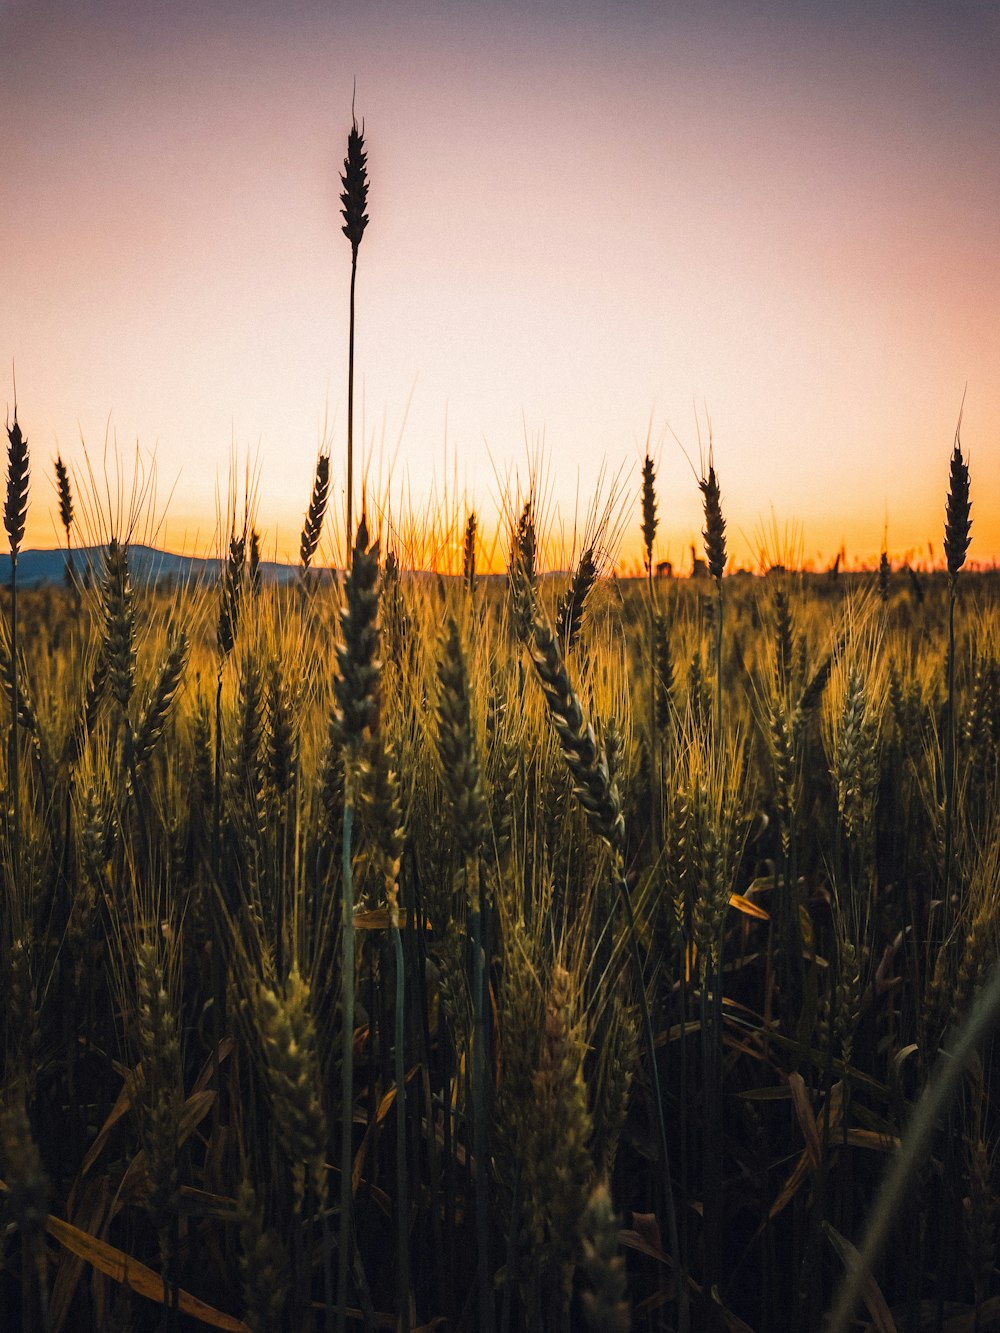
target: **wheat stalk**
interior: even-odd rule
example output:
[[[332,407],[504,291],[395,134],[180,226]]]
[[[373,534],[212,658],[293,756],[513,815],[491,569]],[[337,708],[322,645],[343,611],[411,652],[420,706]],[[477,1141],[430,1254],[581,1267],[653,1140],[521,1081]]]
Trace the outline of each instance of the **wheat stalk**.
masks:
[[[255,528],[250,535],[248,559],[248,582],[251,593],[255,598],[260,595],[262,587],[261,552],[259,534]]]
[[[471,712],[466,664],[456,620],[449,618],[445,644],[438,658],[438,749],[446,789],[454,813],[457,845],[462,857],[469,916],[469,932],[473,958],[472,983],[474,1036],[472,1077],[474,1146],[476,1159],[476,1222],[478,1246],[479,1326],[491,1333],[494,1316],[490,1269],[490,1231],[488,1214],[486,1092],[487,1082],[485,1012],[486,963],[483,936],[485,907],[480,870],[480,854],[488,831],[487,808],[482,786],[478,752]]]
[[[951,916],[951,881],[954,833],[956,738],[955,655],[955,612],[958,575],[965,563],[971,536],[971,508],[969,467],[963,455],[957,428],[950,464],[949,487],[947,499],[944,544],[949,582],[948,602],[947,708],[945,742],[945,837],[943,881],[946,920]]]
[[[399,877],[405,839],[404,819],[398,775],[390,763],[383,735],[373,737],[361,776],[362,800],[374,845],[374,859],[382,877],[393,949],[395,978],[394,1039],[394,1069],[396,1089],[397,1265],[398,1278],[397,1317],[402,1333],[409,1332],[409,1219],[406,1146],[405,1005],[406,999],[403,950],[399,908]]]
[[[583,553],[574,571],[569,588],[560,603],[557,614],[556,631],[564,651],[571,651],[579,634],[586,602],[597,580],[598,574],[593,547],[588,547]]]
[[[254,1191],[248,1180],[243,1179],[237,1197],[237,1210],[241,1247],[239,1263],[247,1318],[253,1333],[281,1333],[286,1326],[284,1318],[288,1301],[290,1281],[290,1265],[286,1248],[273,1228],[267,1227]]]
[[[583,1075],[584,1043],[575,997],[579,991],[566,968],[558,962],[552,968],[544,1004],[544,1016],[536,1070],[532,1078],[532,1099],[526,1108],[524,1182],[533,1243],[539,1252],[540,1265],[553,1267],[558,1278],[563,1310],[568,1309],[577,1229],[588,1199],[593,1169],[588,1146],[592,1130]]]
[[[348,1252],[352,1231],[353,1059],[355,970],[355,947],[352,836],[356,785],[364,742],[377,717],[380,662],[378,655],[379,542],[370,543],[366,517],[361,516],[345,586],[346,601],[341,614],[341,641],[337,653],[339,672],[334,684],[337,734],[344,762],[344,791],[342,841],[342,968],[343,972],[340,1232],[338,1258],[338,1333],[343,1333],[346,1318]]]
[[[644,459],[642,477],[642,532],[644,551],[644,561],[647,577],[651,578],[653,571],[653,545],[658,523],[655,490],[655,467],[648,452]]]
[[[508,576],[514,628],[518,639],[526,641],[530,633],[530,612],[528,599],[533,595],[536,581],[536,533],[531,499],[524,504],[512,534],[510,554],[508,565]]]
[[[438,659],[437,671],[439,684],[437,710],[438,726],[437,741],[445,787],[454,813],[456,838],[464,860],[478,857],[488,831],[487,809],[483,789],[478,751],[471,714],[467,671],[457,623],[450,617],[447,627],[445,643]]]
[[[327,1134],[325,1117],[320,1098],[320,1077],[314,1021],[311,1010],[311,991],[307,982],[294,967],[281,990],[261,986],[254,997],[255,1023],[262,1046],[265,1076],[274,1111],[274,1127],[292,1173],[296,1209],[300,1208],[307,1183],[312,1187],[320,1204],[326,1197],[325,1155]]]
[[[700,479],[698,488],[702,491],[705,527],[702,533],[709,572],[716,582],[717,596],[715,635],[716,649],[716,725],[721,728],[722,722],[722,662],[723,598],[722,581],[727,559],[725,530],[726,526],[721,507],[721,492],[710,449],[708,474]]]
[[[475,511],[469,513],[466,525],[463,547],[463,577],[466,588],[470,597],[474,595],[476,588],[476,548],[478,521]]]
[[[574,790],[594,831],[616,852],[620,853],[624,840],[624,820],[618,786],[610,777],[605,746],[598,744],[592,726],[585,720],[580,700],[571,682],[558,641],[546,617],[529,596],[525,613],[532,634],[529,644],[532,660],[546,699],[550,716],[560,742],[562,753],[574,781]]]
[[[664,1110],[657,1067],[655,1042],[644,984],[636,921],[627,882],[622,872],[625,826],[619,789],[610,772],[606,749],[598,745],[591,724],[585,720],[580,699],[573,687],[556,638],[546,617],[538,609],[530,585],[521,585],[521,614],[530,628],[530,652],[562,750],[562,754],[573,779],[575,793],[594,832],[607,844],[612,854],[612,872],[626,916],[626,926],[641,1009],[660,1138],[672,1255],[679,1272],[680,1252],[670,1173],[670,1162]],[[678,1291],[678,1313],[681,1332],[686,1333],[688,1312],[686,1287],[682,1281]]]
[[[137,728],[134,741],[135,766],[141,771],[149,762],[155,749],[163,734],[169,712],[179,689],[188,653],[188,636],[182,628],[173,633],[152,694]]]
[[[359,130],[356,120],[352,120],[343,172],[341,201],[344,224],[342,230],[350,242],[352,251],[349,329],[347,481],[346,533],[348,546],[346,560],[349,569],[351,560],[351,536],[353,532],[353,419],[354,397],[355,309],[355,295],[358,251],[369,219],[366,211],[368,190],[367,159],[364,144],[364,126]]]
[[[300,538],[300,563],[303,576],[307,574],[318,547],[328,500],[330,475],[330,456],[322,452],[317,459],[312,491]],[[253,556],[256,533],[251,537],[251,583],[254,565]],[[259,566],[259,546],[257,552],[257,566]]]
[[[71,487],[67,469],[60,455],[56,454],[55,467],[60,518],[65,533],[66,543],[66,552],[65,575],[67,586],[73,588],[78,600],[79,591],[73,567],[71,532],[74,515]]]
[[[631,1313],[627,1298],[627,1281],[624,1261],[619,1251],[619,1223],[614,1213],[607,1181],[601,1180],[595,1185],[580,1223],[583,1257],[583,1268],[592,1289],[583,1293],[582,1304],[585,1321],[592,1333],[628,1333],[632,1326]]]
[[[8,535],[11,563],[11,589],[10,654],[13,665],[11,673],[11,722],[8,740],[8,768],[11,786],[11,801],[13,806],[14,868],[15,877],[20,874],[20,823],[21,819],[20,762],[18,730],[20,710],[18,690],[18,603],[17,562],[25,530],[28,498],[29,468],[27,441],[21,431],[15,406],[14,419],[8,430],[8,461],[4,524]]]

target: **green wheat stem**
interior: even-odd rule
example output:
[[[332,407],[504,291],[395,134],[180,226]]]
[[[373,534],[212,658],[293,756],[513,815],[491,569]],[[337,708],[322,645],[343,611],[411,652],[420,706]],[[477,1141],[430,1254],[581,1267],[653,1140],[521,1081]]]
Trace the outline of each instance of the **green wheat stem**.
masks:
[[[16,571],[17,567],[17,552],[12,550],[11,561],[11,698],[12,714],[9,738],[8,758],[11,784],[11,797],[13,805],[13,860],[15,885],[18,881],[20,870],[20,784],[18,718],[19,714],[18,649],[18,608]]]
[[[355,299],[357,264],[357,248],[352,253],[349,316],[348,416],[347,429],[347,466],[346,545],[347,549],[346,566],[350,570],[352,563],[353,505],[353,441],[354,395],[355,327]]]
[[[214,869],[218,878],[221,872],[220,859],[220,849],[222,802],[222,693],[223,689],[222,664],[220,664],[217,678],[215,708],[214,786],[213,797],[213,835],[212,844]]]
[[[141,850],[144,863],[148,867],[150,843],[145,803],[140,792],[139,775],[136,760],[134,736],[129,716],[123,711],[124,749],[127,769],[133,790],[133,799],[135,803]]]
[[[353,1037],[355,994],[355,934],[351,846],[354,812],[353,776],[348,772],[343,812],[342,841],[342,962],[343,981],[341,1110],[342,1116],[340,1203],[338,1265],[338,1302],[337,1325],[338,1333],[343,1333],[346,1327],[348,1264],[351,1229],[353,1147]]]
[[[722,711],[723,691],[722,658],[723,626],[723,590],[721,576],[717,580],[717,602],[715,656],[716,674],[716,720],[719,737],[721,737],[723,715]]]
[[[654,586],[653,546],[657,524],[655,488],[655,468],[647,451],[644,462],[642,496],[644,560],[648,587],[648,620],[650,672],[649,723],[649,759],[653,777],[652,808],[652,832],[654,848],[658,852],[661,844],[662,802],[662,782],[661,757],[656,716],[657,674],[656,637],[656,604]]]
[[[679,1139],[681,1146],[680,1177],[680,1191],[682,1201],[686,1201],[688,1192],[688,1156],[687,1152],[688,1118],[687,1028],[688,1014],[687,965],[688,945],[685,935],[682,931],[680,945],[680,958],[678,992],[678,1004],[680,1020],[679,1091]],[[689,1249],[689,1230],[685,1208],[680,1218],[678,1240],[678,1255],[679,1271],[686,1274]]]
[[[484,1005],[485,961],[482,940],[482,919],[478,854],[469,855],[467,866],[471,908],[469,929],[473,952],[474,1043],[472,1068],[473,1132],[476,1169],[475,1184],[478,1263],[477,1278],[479,1309],[479,1328],[485,1333],[491,1333],[494,1323],[494,1307],[490,1266],[490,1245],[486,1101],[485,1097],[486,1067]]]
[[[943,907],[945,931],[949,928],[951,917],[950,901],[954,835],[954,798],[956,741],[955,706],[955,663],[956,647],[955,624],[956,583],[953,577],[949,582],[948,627],[947,689],[947,717],[945,735],[944,775],[945,789],[945,840],[943,874]]]
[[[18,654],[19,638],[17,565],[20,548],[24,538],[29,478],[29,467],[27,441],[19,427],[15,402],[14,421],[7,429],[9,443],[6,498],[4,513],[4,525],[8,535],[11,564],[11,724],[8,742],[8,763],[13,809],[13,873],[15,886],[20,880],[21,831],[20,821],[19,690]]]
[[[966,561],[972,527],[969,466],[962,453],[960,439],[961,411],[950,462],[944,542],[949,588],[949,629],[947,675],[947,723],[945,741],[945,846],[943,874],[944,920],[946,932],[950,925],[950,898],[954,827],[955,743],[955,609],[958,576]]]
[[[618,865],[614,872],[620,898],[625,912],[626,926],[640,1007],[646,1051],[654,1099],[663,1168],[669,1243],[677,1286],[678,1316],[678,1332],[685,1333],[689,1328],[689,1314],[686,1272],[683,1268],[672,1183],[665,1114],[657,1067],[655,1038],[645,988],[635,915],[627,882]]]
[[[394,923],[391,928],[395,970],[395,1031],[396,1129],[397,1181],[397,1206],[398,1326],[402,1333],[409,1333],[409,1249],[405,1104],[406,1100],[405,1075],[405,984],[402,936],[399,925]]]
[[[720,1148],[722,1140],[721,1112],[721,1072],[720,1065],[722,1005],[720,964],[709,960],[702,976],[699,996],[705,1105],[703,1141],[705,1267],[704,1282],[706,1300],[710,1301],[712,1289],[719,1284],[721,1276],[722,1240],[722,1189]]]
[[[653,776],[652,809],[652,830],[654,853],[659,853],[662,840],[662,789],[663,781],[660,738],[658,733],[656,711],[657,679],[656,636],[656,607],[651,560],[648,569],[649,605],[649,657],[650,663],[649,700],[650,762]]]

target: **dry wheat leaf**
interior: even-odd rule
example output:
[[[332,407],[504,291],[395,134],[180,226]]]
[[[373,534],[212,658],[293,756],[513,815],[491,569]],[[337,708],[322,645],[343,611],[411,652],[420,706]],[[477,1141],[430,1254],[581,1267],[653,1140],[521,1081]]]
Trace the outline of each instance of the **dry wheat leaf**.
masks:
[[[102,1273],[136,1293],[162,1305],[164,1297],[164,1279],[145,1265],[107,1243],[53,1216],[49,1216],[46,1227],[49,1234],[59,1243]],[[178,1308],[182,1312],[203,1323],[230,1333],[252,1333],[243,1321],[218,1310],[180,1288],[177,1293]]]
[[[746,916],[763,921],[770,921],[769,913],[744,896],[736,893],[731,893],[729,901],[730,906]]]

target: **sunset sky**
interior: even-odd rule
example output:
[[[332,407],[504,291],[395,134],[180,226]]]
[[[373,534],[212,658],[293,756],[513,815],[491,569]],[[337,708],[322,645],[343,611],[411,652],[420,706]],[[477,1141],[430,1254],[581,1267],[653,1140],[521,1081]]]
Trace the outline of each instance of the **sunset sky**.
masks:
[[[681,563],[701,526],[694,466],[710,420],[734,562],[755,563],[762,527],[793,528],[805,558],[877,558],[886,525],[894,554],[940,549],[949,452],[964,391],[962,438],[972,465],[974,559],[1000,559],[1000,6],[983,0],[954,3],[593,0],[307,3],[0,0],[0,404],[13,408],[12,364],[34,472],[28,544],[57,542],[51,461],[60,449],[83,488],[86,451],[101,474],[106,433],[124,455],[154,456],[165,546],[208,551],[232,459],[255,462],[267,552],[294,556],[318,447],[331,446],[337,512],[343,514],[350,245],[340,231],[339,190],[354,80],[369,153],[371,220],[359,254],[357,355],[360,434],[374,492],[390,481],[394,510],[443,503],[495,513],[506,479],[540,456],[550,502],[569,538],[600,477],[618,480],[627,518],[619,555],[628,564],[639,554],[637,491],[647,430],[659,465],[660,556]]]

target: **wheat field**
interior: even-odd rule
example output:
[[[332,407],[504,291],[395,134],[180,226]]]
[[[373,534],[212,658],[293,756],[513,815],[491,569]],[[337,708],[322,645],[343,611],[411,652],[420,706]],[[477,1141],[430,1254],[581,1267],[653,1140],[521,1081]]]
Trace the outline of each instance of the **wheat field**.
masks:
[[[570,576],[546,571],[533,501],[512,505],[506,577],[484,576],[476,515],[458,516],[461,574],[408,569],[395,533],[372,502],[355,530],[349,573],[314,568],[330,490],[329,460],[321,457],[303,528],[299,578],[284,587],[263,580],[255,516],[230,521],[218,579],[153,586],[132,577],[128,525],[111,516],[101,566],[61,587],[16,591],[29,485],[28,448],[16,420],[9,431],[6,528],[15,568],[2,619],[1,988],[0,1327],[25,1330],[252,1329],[644,1330],[983,1329],[999,1326],[997,1119],[992,1073],[1000,861],[1000,632],[996,574],[968,572],[970,475],[956,441],[946,502],[945,571],[807,575],[780,566],[762,579],[728,576],[723,496],[713,463],[704,479],[706,578],[652,578],[658,514],[653,460],[628,519],[641,533],[650,578],[615,579],[598,522]],[[60,459],[56,479],[68,545],[73,543],[74,494]],[[891,1206],[891,1167],[905,1176]]]

